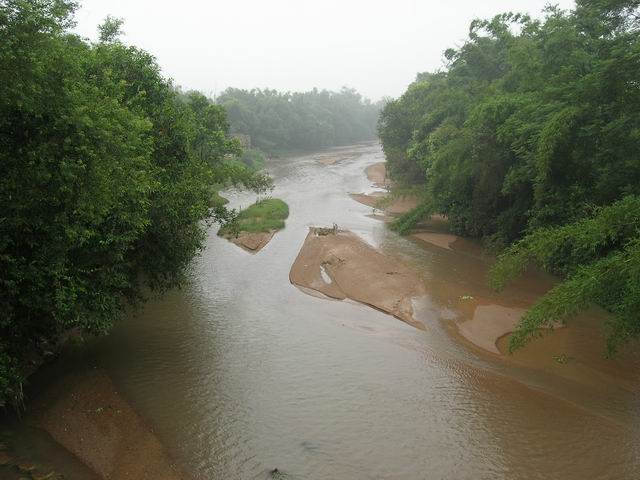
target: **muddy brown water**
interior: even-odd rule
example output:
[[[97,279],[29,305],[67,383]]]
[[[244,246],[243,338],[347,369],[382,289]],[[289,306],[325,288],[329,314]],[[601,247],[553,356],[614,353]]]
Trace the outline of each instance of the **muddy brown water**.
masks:
[[[277,184],[273,195],[288,202],[291,213],[286,226],[258,255],[249,254],[211,231],[204,253],[194,261],[186,287],[150,302],[141,313],[124,322],[99,346],[99,355],[119,387],[157,433],[175,458],[194,479],[262,479],[275,467],[294,479],[640,479],[640,365],[638,353],[629,347],[613,360],[605,360],[601,325],[604,314],[593,309],[565,329],[558,330],[514,356],[492,355],[460,337],[455,324],[470,318],[477,306],[524,308],[553,284],[551,278],[530,274],[499,295],[486,288],[485,277],[491,259],[479,255],[476,247],[461,240],[448,249],[391,233],[383,222],[370,218],[371,208],[353,201],[348,193],[373,191],[363,172],[366,166],[384,160],[378,144],[341,150],[342,161],[326,166],[311,155],[272,161],[267,165]],[[307,295],[289,283],[288,272],[311,226],[335,224],[358,234],[376,247],[414,268],[423,277],[430,296],[418,305],[428,329],[422,332],[376,310],[346,301],[331,301]],[[231,206],[248,206],[256,196],[230,191]],[[505,338],[497,346],[504,352]]]

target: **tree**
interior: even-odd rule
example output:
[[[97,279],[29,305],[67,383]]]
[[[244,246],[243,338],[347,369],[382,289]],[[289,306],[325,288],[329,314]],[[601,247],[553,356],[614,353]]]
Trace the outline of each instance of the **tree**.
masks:
[[[375,126],[380,106],[363,99],[355,90],[344,87],[340,92],[319,91],[315,89],[309,92],[283,93],[268,89],[264,90],[255,89],[250,91],[231,88],[227,89],[216,99],[227,111],[233,132],[250,135],[253,146],[270,153],[291,149],[314,149],[339,145],[344,145],[375,139]]]
[[[102,24],[98,27],[99,31],[99,38],[100,42],[112,42],[117,40],[123,33],[122,28],[121,28],[124,22],[123,19],[110,16],[107,16]]]
[[[233,213],[213,203],[216,189],[227,181],[259,190],[269,187],[271,179],[248,170],[229,167],[225,159],[239,153],[239,145],[226,136],[228,126],[223,109],[195,93],[187,104],[181,100],[170,82],[163,78],[155,59],[146,52],[115,40],[122,22],[108,18],[101,28],[101,40],[93,45],[68,32],[75,4],[64,0],[37,1],[8,0],[0,12],[0,218],[0,404],[20,402],[25,361],[52,349],[61,333],[73,328],[93,334],[105,334],[127,305],[141,302],[146,287],[161,291],[180,284],[190,260],[202,249],[208,223],[233,219]]]
[[[571,13],[548,6],[544,20],[534,20],[525,15],[506,13],[489,20],[473,21],[467,42],[460,49],[449,49],[445,54],[448,64],[442,72],[421,74],[401,97],[385,105],[377,125],[392,177],[403,183],[422,183],[425,194],[425,203],[394,223],[399,232],[407,232],[428,214],[435,212],[446,214],[455,233],[481,238],[496,250],[511,246],[496,268],[495,278],[501,277],[506,269],[523,267],[525,258],[540,261],[543,267],[566,278],[567,282],[526,316],[512,346],[521,346],[537,327],[565,317],[588,300],[598,302],[615,315],[611,349],[618,340],[637,337],[637,325],[632,322],[638,289],[631,276],[635,264],[633,235],[625,237],[628,244],[609,244],[594,250],[594,256],[576,259],[571,268],[566,268],[561,254],[540,260],[541,249],[566,254],[569,247],[546,242],[563,232],[582,237],[590,221],[620,210],[616,205],[633,205],[640,194],[640,93],[637,80],[640,76],[639,2],[634,0],[579,0]],[[586,286],[580,272],[594,273],[599,280],[589,285],[603,285],[607,278],[603,269],[615,264],[612,255],[630,267],[619,297],[597,295],[585,288],[578,304],[576,285]],[[629,227],[636,233],[640,225],[634,216]]]

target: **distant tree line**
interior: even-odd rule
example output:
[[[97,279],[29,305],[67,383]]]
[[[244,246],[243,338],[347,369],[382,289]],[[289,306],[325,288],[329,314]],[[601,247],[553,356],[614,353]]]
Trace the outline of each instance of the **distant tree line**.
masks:
[[[258,89],[248,90],[229,88],[217,97],[217,103],[226,109],[232,132],[250,135],[253,146],[269,153],[280,152],[288,150],[302,150],[344,145],[376,139],[376,124],[380,109],[380,104],[375,104],[364,98],[353,89],[344,88],[339,92],[315,89],[307,92],[292,93]]]
[[[230,219],[233,214],[218,204],[214,209],[217,188],[231,182],[260,192],[270,187],[270,179],[230,159],[241,154],[239,144],[227,136],[228,126],[224,109],[197,92],[180,97],[170,82],[161,76],[156,60],[146,52],[119,42],[121,21],[109,17],[100,28],[100,40],[93,44],[69,32],[76,4],[66,0],[4,0],[0,7],[0,406],[21,401],[23,376],[33,363],[55,349],[59,335],[72,329],[98,334],[107,332],[126,304],[140,302],[144,289],[163,290],[179,284],[190,260],[202,248],[208,222]]]
[[[491,273],[491,283],[499,289],[533,263],[565,279],[525,315],[509,347],[517,348],[557,320],[565,320],[594,301],[611,312],[609,351],[640,334],[640,16],[638,0],[577,0],[575,10],[568,12],[549,6],[542,21],[523,15],[507,13],[486,21],[478,20],[471,23],[469,37],[462,47],[445,51],[447,66],[442,71],[421,74],[400,98],[386,104],[379,121],[379,132],[392,177],[405,183],[423,185],[424,203],[394,224],[403,233],[434,211],[447,215],[455,233],[482,238],[496,249],[506,249]]]

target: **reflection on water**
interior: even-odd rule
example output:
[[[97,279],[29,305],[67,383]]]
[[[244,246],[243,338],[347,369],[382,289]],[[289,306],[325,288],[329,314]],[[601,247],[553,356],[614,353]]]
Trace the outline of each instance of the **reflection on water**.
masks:
[[[509,308],[524,308],[549,287],[551,280],[530,275],[498,296],[486,287],[484,277],[490,260],[465,251],[443,248],[391,233],[383,223],[367,216],[371,209],[350,199],[348,193],[370,190],[363,168],[384,158],[378,146],[363,146],[343,152],[343,160],[328,166],[311,156],[280,160],[269,166],[278,186],[273,195],[289,202],[291,213],[286,226],[258,255],[251,255],[211,232],[204,254],[194,262],[188,286],[150,303],[139,315],[121,324],[102,346],[102,354],[116,381],[182,464],[197,479],[266,478],[273,467],[300,479],[354,479],[485,478],[632,479],[640,469],[640,410],[637,356],[627,353],[614,361],[603,360],[598,313],[588,314],[584,326],[562,329],[512,358],[486,353],[457,336],[456,323],[472,317],[475,305],[499,304]],[[287,275],[311,225],[333,225],[352,230],[385,252],[412,266],[423,276],[431,296],[418,308],[428,321],[427,331],[420,331],[378,311],[354,303],[315,298],[290,285]],[[235,192],[230,197],[232,206],[248,206],[255,197]],[[553,357],[563,354],[572,360],[560,364]],[[473,297],[473,302],[461,302],[462,296]]]

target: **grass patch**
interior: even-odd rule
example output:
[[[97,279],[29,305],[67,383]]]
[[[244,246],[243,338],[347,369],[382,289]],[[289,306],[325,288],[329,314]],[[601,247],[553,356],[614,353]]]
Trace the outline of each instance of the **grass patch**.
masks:
[[[214,191],[211,202],[211,207],[215,207],[222,206],[228,203],[230,201],[229,200],[221,196],[218,191]]]
[[[243,232],[252,233],[256,233],[267,232],[284,228],[285,224],[285,220],[289,214],[289,209],[287,204],[283,201],[279,199],[267,199],[255,203],[248,208],[240,211],[234,221],[223,226],[219,231],[219,235],[237,235]]]

